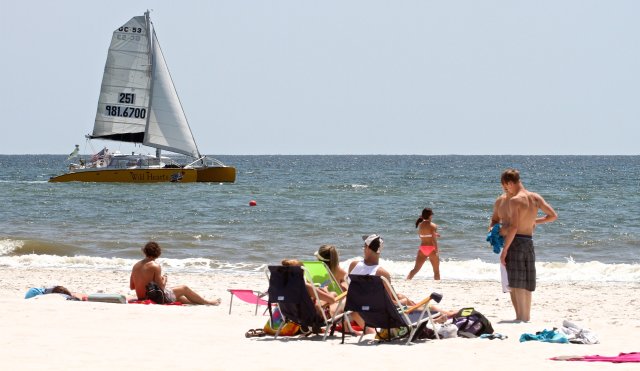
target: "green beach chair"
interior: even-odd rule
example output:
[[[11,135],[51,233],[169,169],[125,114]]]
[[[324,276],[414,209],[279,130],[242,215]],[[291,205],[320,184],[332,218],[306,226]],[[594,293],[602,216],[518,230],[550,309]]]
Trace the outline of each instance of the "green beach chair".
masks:
[[[308,279],[317,287],[325,287],[329,292],[334,292],[338,295],[337,299],[339,300],[346,296],[346,291],[344,291],[326,264],[321,261],[302,261]],[[351,325],[350,312],[345,312],[345,325],[350,333],[355,332]]]
[[[303,261],[302,263],[310,277],[307,277],[318,287],[322,287],[326,288],[329,292],[334,292],[339,295],[344,292],[328,267],[324,262],[320,261]]]

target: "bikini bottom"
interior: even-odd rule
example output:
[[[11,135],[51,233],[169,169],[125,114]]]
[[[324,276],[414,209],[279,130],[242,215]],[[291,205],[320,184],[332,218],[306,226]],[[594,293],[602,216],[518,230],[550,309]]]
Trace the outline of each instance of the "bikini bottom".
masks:
[[[424,246],[420,246],[419,249],[425,256],[429,256],[436,248],[435,246],[430,246],[422,245]]]

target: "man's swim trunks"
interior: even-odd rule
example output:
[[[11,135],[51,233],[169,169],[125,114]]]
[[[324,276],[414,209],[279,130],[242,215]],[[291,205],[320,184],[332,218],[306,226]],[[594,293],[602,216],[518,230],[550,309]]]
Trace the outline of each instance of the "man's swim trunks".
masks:
[[[522,288],[531,291],[535,291],[536,283],[535,253],[531,236],[520,235],[516,235],[508,250],[506,258],[506,267],[509,287],[514,288]]]

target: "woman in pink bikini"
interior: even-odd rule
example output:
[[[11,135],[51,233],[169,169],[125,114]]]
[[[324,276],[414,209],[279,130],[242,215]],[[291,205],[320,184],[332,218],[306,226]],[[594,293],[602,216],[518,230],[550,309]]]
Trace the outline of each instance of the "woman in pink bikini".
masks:
[[[408,274],[407,279],[410,280],[419,272],[427,258],[430,260],[433,270],[435,280],[440,280],[439,261],[439,254],[437,240],[437,225],[431,222],[433,211],[429,208],[424,208],[421,215],[416,222],[416,226],[421,241],[421,245],[418,250],[414,267]]]

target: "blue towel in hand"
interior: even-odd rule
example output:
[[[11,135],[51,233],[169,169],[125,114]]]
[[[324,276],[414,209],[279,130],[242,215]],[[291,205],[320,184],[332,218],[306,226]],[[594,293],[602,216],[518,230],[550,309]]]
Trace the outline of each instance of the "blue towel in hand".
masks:
[[[499,254],[504,244],[504,239],[499,233],[501,226],[500,224],[495,224],[487,235],[486,241],[490,243],[493,248],[493,252],[497,254]]]

